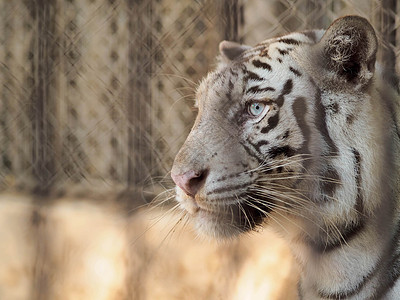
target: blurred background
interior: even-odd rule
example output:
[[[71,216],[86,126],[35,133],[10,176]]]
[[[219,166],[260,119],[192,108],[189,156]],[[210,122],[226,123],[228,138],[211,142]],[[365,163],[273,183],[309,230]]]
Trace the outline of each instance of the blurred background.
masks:
[[[327,28],[334,19],[347,14],[357,14],[368,18],[375,27],[381,47],[378,57],[387,67],[400,69],[400,5],[397,0],[217,0],[64,0],[0,0],[0,295],[3,299],[295,299],[297,272],[285,244],[268,230],[227,243],[199,240],[191,230],[189,223],[184,226],[177,215],[168,211],[172,207],[168,201],[156,207],[147,205],[157,194],[161,200],[171,198],[172,183],[168,173],[174,157],[189,131],[195,116],[192,110],[195,89],[200,79],[215,65],[219,42],[225,39],[253,45],[265,39],[288,32],[314,28]]]

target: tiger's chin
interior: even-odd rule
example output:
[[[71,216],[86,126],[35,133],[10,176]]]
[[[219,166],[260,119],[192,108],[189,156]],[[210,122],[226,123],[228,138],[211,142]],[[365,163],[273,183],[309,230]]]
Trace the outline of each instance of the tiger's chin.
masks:
[[[205,207],[200,204],[200,206],[193,197],[178,194],[177,199],[180,204],[180,207],[188,214],[193,225],[197,233],[201,236],[218,240],[227,240],[235,238],[239,235],[257,229],[262,223],[266,216],[265,214],[251,207],[241,204],[231,204],[218,207]]]

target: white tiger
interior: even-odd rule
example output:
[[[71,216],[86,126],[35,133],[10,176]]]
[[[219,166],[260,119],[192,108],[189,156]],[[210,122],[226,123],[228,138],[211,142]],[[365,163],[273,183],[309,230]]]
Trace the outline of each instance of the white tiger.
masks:
[[[386,83],[384,73],[376,66],[377,39],[374,30],[366,19],[356,16],[346,16],[335,21],[326,31],[318,30],[295,33],[267,40],[253,47],[245,46],[225,41],[220,44],[221,60],[217,68],[202,81],[196,95],[197,117],[191,132],[175,159],[171,175],[177,186],[177,202],[191,216],[198,231],[219,238],[229,238],[256,228],[265,223],[274,227],[287,240],[302,271],[298,290],[300,299],[400,299],[400,266],[399,163],[400,152],[399,129],[399,100],[398,87]]]

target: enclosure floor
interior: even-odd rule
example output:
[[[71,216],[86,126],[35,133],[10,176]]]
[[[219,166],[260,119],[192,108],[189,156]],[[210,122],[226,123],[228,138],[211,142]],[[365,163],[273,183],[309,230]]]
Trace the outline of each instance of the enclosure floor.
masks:
[[[0,299],[100,299],[161,299],[165,300],[174,299],[241,299],[296,299],[297,269],[293,265],[291,256],[283,241],[267,230],[244,237],[234,242],[224,243],[203,240],[194,233],[189,225],[172,227],[180,219],[172,214],[165,214],[165,210],[145,209],[129,214],[107,204],[81,199],[64,198],[42,206],[34,203],[33,199],[27,196],[14,194],[1,194],[0,199]]]

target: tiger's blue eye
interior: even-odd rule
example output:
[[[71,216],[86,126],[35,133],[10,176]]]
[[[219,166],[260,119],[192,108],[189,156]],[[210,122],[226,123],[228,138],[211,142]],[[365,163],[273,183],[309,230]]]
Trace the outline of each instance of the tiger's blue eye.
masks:
[[[249,114],[255,117],[259,116],[264,110],[266,105],[264,103],[258,102],[252,102],[248,108],[248,110]]]

